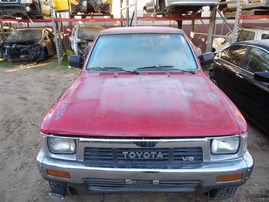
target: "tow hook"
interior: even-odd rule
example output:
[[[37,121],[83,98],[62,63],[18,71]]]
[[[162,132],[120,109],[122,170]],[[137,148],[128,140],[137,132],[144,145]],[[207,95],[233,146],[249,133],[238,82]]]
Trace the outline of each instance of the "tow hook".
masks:
[[[62,199],[62,201],[67,194],[67,192],[66,188],[60,187],[54,187],[49,194],[50,197],[54,199]]]

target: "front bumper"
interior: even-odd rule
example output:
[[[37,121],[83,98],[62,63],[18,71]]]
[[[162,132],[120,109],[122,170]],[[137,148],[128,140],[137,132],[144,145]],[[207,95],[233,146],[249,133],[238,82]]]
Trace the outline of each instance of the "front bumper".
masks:
[[[253,158],[248,152],[241,158],[230,160],[211,162],[204,163],[199,167],[188,169],[135,169],[105,168],[90,167],[76,161],[68,161],[55,159],[45,156],[44,152],[41,149],[37,157],[38,167],[41,174],[46,180],[76,189],[80,193],[118,193],[141,192],[198,192],[203,193],[215,188],[223,187],[238,186],[243,184],[247,181],[251,174],[254,164]],[[217,182],[217,177],[221,175],[228,175],[237,174],[242,173],[242,178],[239,180],[223,182]],[[48,169],[69,172],[70,176],[70,179],[62,178],[48,175],[46,170]]]
[[[31,45],[22,45],[12,44],[14,45],[3,46],[2,55],[3,58],[9,61],[14,61],[12,62],[19,61],[38,61],[44,59],[44,49],[41,45],[37,44]]]

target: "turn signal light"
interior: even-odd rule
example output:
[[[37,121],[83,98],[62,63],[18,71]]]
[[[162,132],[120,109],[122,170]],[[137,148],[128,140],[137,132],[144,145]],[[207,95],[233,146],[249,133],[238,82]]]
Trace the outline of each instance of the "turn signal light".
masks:
[[[237,174],[223,175],[217,177],[217,182],[223,182],[232,181],[236,181],[242,179],[243,175],[243,173],[239,173]]]
[[[46,169],[47,174],[52,176],[64,178],[70,179],[70,175],[69,172],[60,171],[56,170]]]

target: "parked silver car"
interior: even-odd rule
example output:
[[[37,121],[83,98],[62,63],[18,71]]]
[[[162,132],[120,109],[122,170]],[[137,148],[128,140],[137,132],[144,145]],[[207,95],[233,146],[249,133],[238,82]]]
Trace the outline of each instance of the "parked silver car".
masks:
[[[75,54],[76,55],[82,56],[85,57],[88,51],[88,48],[91,42],[92,43],[93,42],[95,38],[99,33],[101,31],[105,28],[101,26],[91,26],[81,25],[77,25],[73,28],[71,36],[69,37],[70,43],[71,48]]]
[[[269,8],[269,0],[244,0],[243,3],[243,4],[242,8],[245,9],[256,9],[265,8]],[[234,10],[237,8],[237,3],[229,3],[227,5],[229,11]],[[227,0],[227,2],[231,1],[232,2],[232,0]]]
[[[187,0],[189,1],[183,0],[149,0],[144,7],[144,10],[148,11],[146,12],[151,12],[155,11],[160,12],[178,12],[183,14],[184,13],[191,12],[189,11],[195,12],[199,11],[203,6],[213,6],[218,5],[220,1],[218,0],[205,0],[201,1],[195,0]]]

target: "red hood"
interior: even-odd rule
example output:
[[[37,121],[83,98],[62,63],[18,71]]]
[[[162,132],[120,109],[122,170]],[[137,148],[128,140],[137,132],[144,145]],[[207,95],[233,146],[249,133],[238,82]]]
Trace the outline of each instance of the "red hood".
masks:
[[[245,120],[238,110],[216,86],[199,70],[196,74],[186,73],[142,73],[138,75],[126,73],[91,73],[83,72],[67,91],[53,105],[44,119],[41,126],[41,132],[48,134],[56,134],[86,136],[121,137],[194,137],[239,134],[247,131]]]

